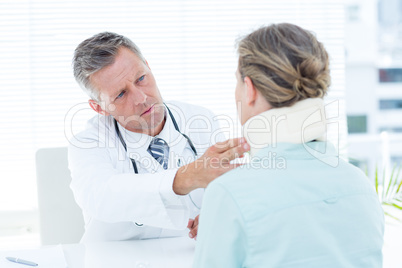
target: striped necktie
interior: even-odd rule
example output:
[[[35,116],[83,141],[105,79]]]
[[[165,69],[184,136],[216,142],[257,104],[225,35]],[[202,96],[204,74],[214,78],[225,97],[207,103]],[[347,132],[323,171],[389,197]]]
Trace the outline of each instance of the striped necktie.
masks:
[[[151,142],[147,151],[151,154],[153,158],[154,158],[161,164],[164,169],[167,169],[168,165],[169,150],[169,146],[168,145],[163,139],[159,138],[154,138]]]

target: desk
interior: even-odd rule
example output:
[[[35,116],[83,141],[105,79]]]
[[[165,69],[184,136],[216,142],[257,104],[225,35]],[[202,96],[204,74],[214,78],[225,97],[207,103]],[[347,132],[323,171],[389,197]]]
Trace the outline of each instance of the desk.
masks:
[[[131,268],[163,268],[167,267],[182,268],[188,268],[192,267],[195,245],[195,241],[185,237],[180,237],[176,238],[167,238],[155,240],[138,240],[114,242],[108,242],[85,244],[67,244],[62,246],[66,261],[69,268]],[[401,253],[402,251],[402,225],[386,225],[385,240],[383,251],[384,255],[384,268],[402,268],[402,263]]]
[[[176,238],[168,238],[152,240],[138,240],[114,242],[107,242],[88,244],[71,244],[63,245],[63,249],[69,268],[123,268],[127,267],[134,268],[191,268],[194,255],[195,241],[186,237],[180,237]],[[387,225],[385,236],[384,252],[384,268],[398,268],[402,267],[402,259],[399,254],[402,252],[402,243],[400,242],[402,237],[402,229],[400,225]]]
[[[195,241],[187,237],[181,237],[177,238],[170,238],[147,240],[139,240],[112,242],[93,243],[83,244],[69,244],[63,245],[63,249],[67,263],[69,268],[123,268],[127,267],[134,268],[163,268],[167,267],[184,268],[188,268],[192,267],[193,258],[195,246]]]

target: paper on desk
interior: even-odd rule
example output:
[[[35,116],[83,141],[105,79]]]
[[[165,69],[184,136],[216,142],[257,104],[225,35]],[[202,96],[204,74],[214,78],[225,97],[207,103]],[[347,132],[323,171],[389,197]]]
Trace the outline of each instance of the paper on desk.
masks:
[[[34,262],[39,265],[34,267],[39,268],[66,268],[67,264],[65,258],[61,245],[38,249],[26,250],[0,251],[0,268],[24,268],[33,267],[25,265],[14,263],[7,260],[6,257],[15,257]]]

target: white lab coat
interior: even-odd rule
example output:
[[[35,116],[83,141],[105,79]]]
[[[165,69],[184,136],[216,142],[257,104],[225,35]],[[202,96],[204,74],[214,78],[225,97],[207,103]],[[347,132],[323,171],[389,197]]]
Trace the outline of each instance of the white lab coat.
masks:
[[[164,170],[160,164],[146,151],[152,138],[147,135],[130,132],[118,125],[127,146],[127,153],[117,136],[112,117],[98,115],[88,121],[87,128],[70,140],[69,153],[69,166],[72,177],[71,187],[78,205],[82,208],[86,226],[82,242],[156,238],[186,235],[188,231],[186,227],[189,219],[198,216],[202,201],[203,189],[198,189],[185,196],[176,195],[172,189],[173,180],[179,167],[195,160],[195,156],[186,138],[175,130],[170,116],[166,112],[166,122],[164,128],[158,136],[168,142],[170,147],[168,169]],[[220,132],[219,125],[211,111],[201,107],[177,102],[172,102],[167,104],[172,112],[181,132],[188,135],[196,148],[199,158],[208,147],[224,139],[224,134]],[[130,158],[135,159],[139,174],[135,174]]]

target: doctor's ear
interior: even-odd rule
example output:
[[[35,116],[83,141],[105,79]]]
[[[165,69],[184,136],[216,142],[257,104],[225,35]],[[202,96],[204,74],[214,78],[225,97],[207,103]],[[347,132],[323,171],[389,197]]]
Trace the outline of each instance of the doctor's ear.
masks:
[[[257,91],[252,81],[249,77],[246,76],[244,79],[245,88],[246,92],[246,99],[247,105],[253,106],[255,104],[257,96]]]
[[[89,100],[88,101],[88,102],[91,108],[96,112],[102,115],[110,115],[105,111],[104,111],[100,105],[95,100],[91,99]]]

